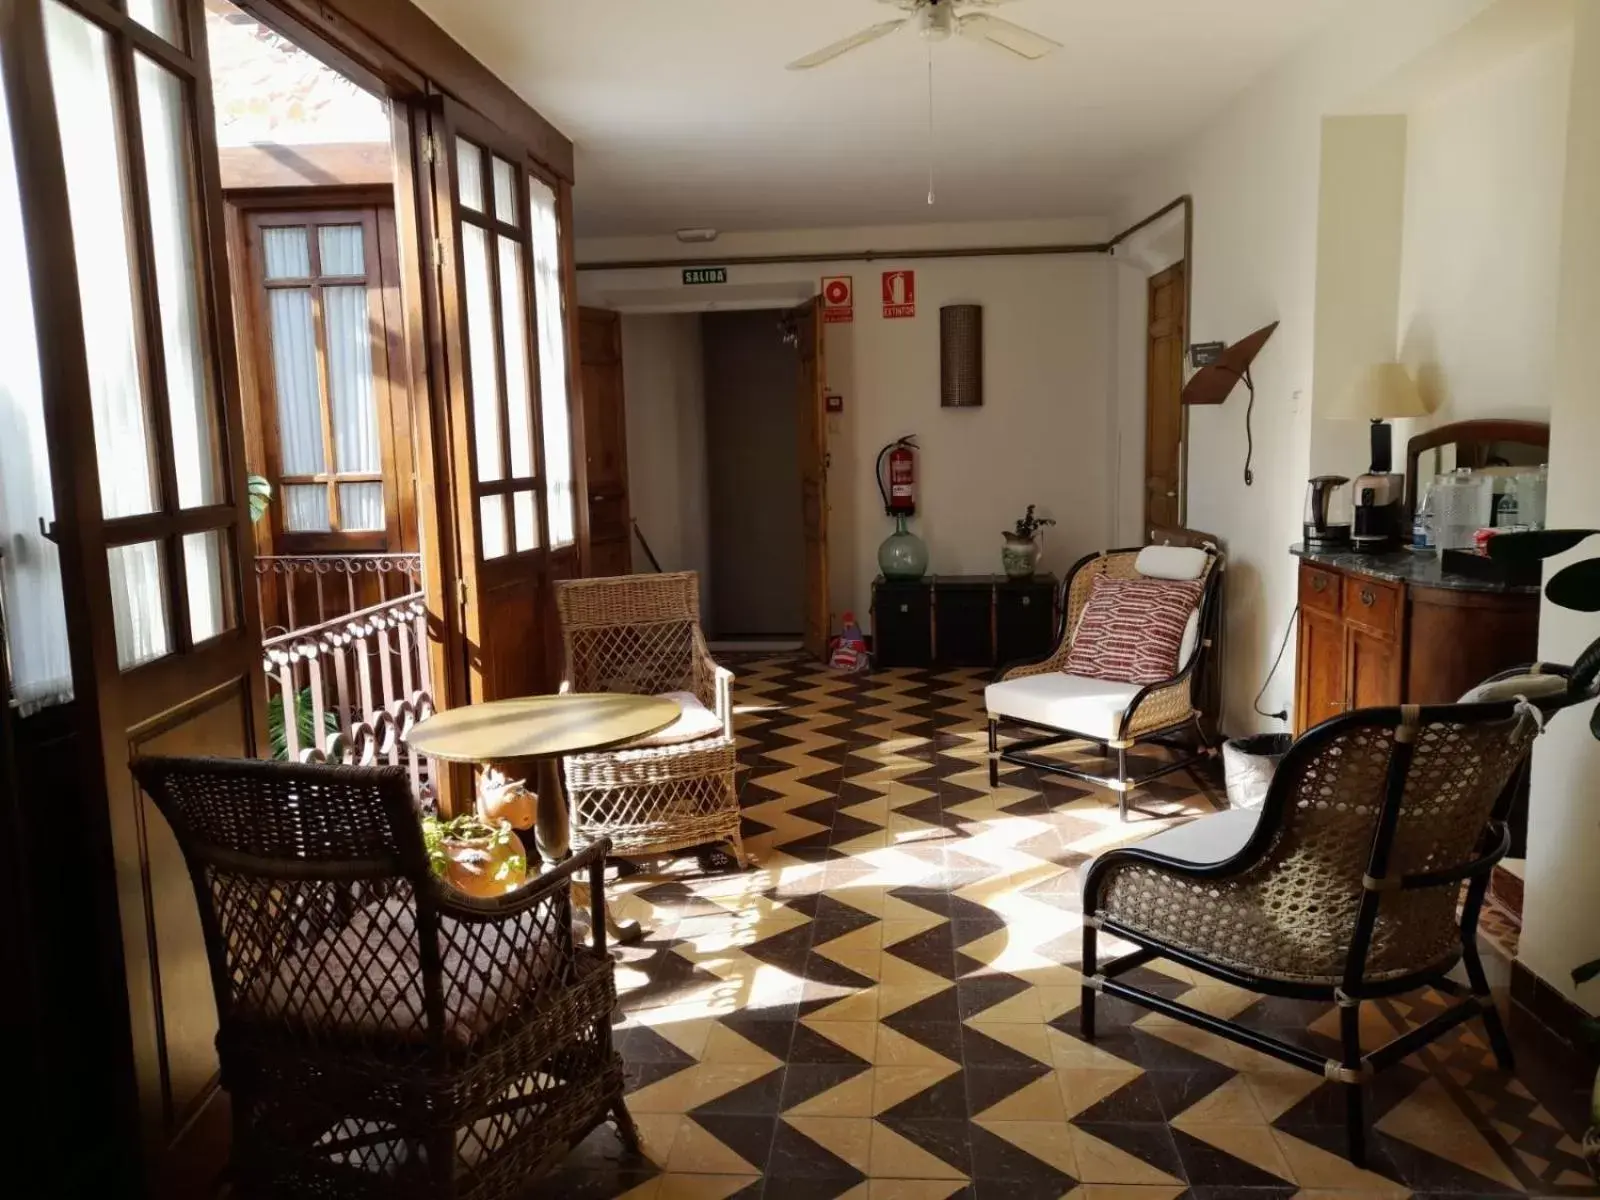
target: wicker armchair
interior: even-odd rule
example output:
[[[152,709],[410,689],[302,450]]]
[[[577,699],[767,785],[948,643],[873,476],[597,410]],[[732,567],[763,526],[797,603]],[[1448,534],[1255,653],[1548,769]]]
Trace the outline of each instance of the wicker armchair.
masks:
[[[988,713],[990,786],[999,787],[999,763],[1008,762],[1078,779],[1118,792],[1120,814],[1125,821],[1130,810],[1128,793],[1147,782],[1193,765],[1214,753],[1200,720],[1199,706],[1204,675],[1215,671],[1214,648],[1224,558],[1213,548],[1184,552],[1203,556],[1196,576],[1204,585],[1172,677],[1146,685],[1107,682],[1064,673],[1077,629],[1097,578],[1133,579],[1141,576],[1140,558],[1149,548],[1126,548],[1089,555],[1074,565],[1062,585],[1061,619],[1056,647],[1043,659],[1004,667],[984,693]],[[1115,775],[1096,774],[1031,752],[1073,741],[1085,741],[1116,755]],[[1156,743],[1180,751],[1139,776],[1130,776],[1127,753],[1139,743]],[[1000,734],[1009,728],[1040,731],[1042,736],[1023,737],[1001,748]],[[1178,736],[1192,733],[1193,741],[1184,744]]]
[[[222,1085],[232,1098],[232,1192],[244,1197],[445,1197],[460,1200],[517,1196],[609,1116],[629,1150],[637,1150],[637,1135],[622,1101],[623,1071],[609,1034],[616,993],[601,920],[594,921],[596,951],[580,948],[572,933],[569,879],[588,866],[597,907],[604,842],[494,902],[468,899],[433,879],[404,769],[152,757],[135,763],[134,771],[170,824],[185,855],[198,901],[216,1000]]]
[[[746,866],[735,780],[736,756],[731,697],[733,674],[712,661],[699,623],[698,574],[685,572],[566,581],[557,585],[556,598],[565,655],[564,691],[673,695],[685,709],[681,722],[651,737],[611,751],[567,757],[564,762],[575,846],[609,838],[613,853],[623,856],[664,853],[725,840],[731,847],[741,868]]]
[[[1468,1018],[1482,1017],[1500,1066],[1511,1069],[1511,1049],[1492,1001],[1476,945],[1476,922],[1493,866],[1510,848],[1505,818],[1542,717],[1577,699],[1562,693],[1537,700],[1361,710],[1323,722],[1296,742],[1278,769],[1261,810],[1229,810],[1162,832],[1132,847],[1108,851],[1088,865],[1084,882],[1082,1033],[1093,1040],[1097,993],[1129,1000],[1345,1085],[1349,1157],[1360,1166],[1365,1158],[1362,1085],[1378,1069],[1396,1063]],[[1245,989],[1269,995],[1338,1003],[1342,1045],[1335,1059],[1124,983],[1116,977],[1161,956]],[[1425,986],[1463,997],[1462,1002],[1374,1051],[1361,1050],[1360,1004]],[[1102,966],[1097,961],[1097,936],[1104,931],[1138,948]],[[1465,967],[1466,987],[1446,977],[1460,963]]]

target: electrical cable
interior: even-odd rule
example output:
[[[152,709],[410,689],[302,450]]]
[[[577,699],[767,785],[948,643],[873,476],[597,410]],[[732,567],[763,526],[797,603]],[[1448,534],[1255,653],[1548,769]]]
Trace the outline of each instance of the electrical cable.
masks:
[[[1253,485],[1253,472],[1251,468],[1251,464],[1253,457],[1253,437],[1251,425],[1255,395],[1250,369],[1246,367],[1242,377],[1248,389],[1249,393],[1245,423],[1245,429],[1247,441],[1247,455],[1243,475],[1245,486],[1249,487]]]
[[[1299,611],[1298,603],[1292,613],[1272,666],[1256,695],[1251,705],[1258,715],[1282,721],[1288,721],[1288,712],[1282,711],[1269,713],[1260,709],[1260,701],[1280,666],[1289,638],[1295,627]]]

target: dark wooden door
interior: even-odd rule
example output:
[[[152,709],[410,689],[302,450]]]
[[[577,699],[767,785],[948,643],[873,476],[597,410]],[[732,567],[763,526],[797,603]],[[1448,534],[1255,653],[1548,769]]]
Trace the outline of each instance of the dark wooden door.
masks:
[[[1300,700],[1295,723],[1297,733],[1345,710],[1347,692],[1346,683],[1346,627],[1341,619],[1301,608],[1298,642],[1296,697]]]
[[[828,460],[825,388],[824,324],[821,311],[822,299],[818,296],[791,311],[798,337],[799,365],[797,396],[799,407],[799,445],[806,590],[803,642],[806,652],[819,660],[826,656],[831,630],[828,565],[828,509],[827,478]]]
[[[1147,398],[1145,461],[1146,480],[1145,529],[1182,524],[1181,467],[1183,427],[1181,402],[1186,321],[1185,263],[1180,262],[1148,279]]]
[[[631,516],[628,485],[625,396],[619,313],[607,310],[585,308],[580,310],[579,329],[581,383],[588,498],[590,555],[586,573],[591,576],[625,575],[631,572]]]
[[[255,755],[264,742],[260,641],[255,596],[241,575],[252,554],[239,397],[202,0],[154,6],[146,24],[99,0],[0,7],[0,46],[26,239],[31,286],[75,699],[73,757],[63,770],[78,793],[58,806],[86,814],[70,825],[76,884],[94,892],[99,918],[76,931],[86,973],[107,962],[120,983],[120,1011],[102,1013],[120,1047],[89,1087],[126,1090],[151,1195],[209,1195],[226,1154],[227,1115],[214,1052],[215,1007],[193,890],[174,837],[131,776],[130,763],[144,754]]]

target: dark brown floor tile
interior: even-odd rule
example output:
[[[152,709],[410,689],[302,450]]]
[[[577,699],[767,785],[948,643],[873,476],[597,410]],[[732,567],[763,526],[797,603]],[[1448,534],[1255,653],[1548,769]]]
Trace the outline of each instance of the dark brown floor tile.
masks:
[[[1180,1180],[1188,1178],[1188,1168],[1173,1140],[1173,1132],[1165,1123],[1111,1123],[1084,1121],[1081,1116],[1071,1121],[1076,1127],[1163,1172]]]
[[[888,1114],[878,1116],[879,1122],[919,1148],[965,1175],[971,1176],[971,1151],[969,1141],[969,1124],[965,1119],[929,1120],[912,1120],[900,1119]]]
[[[1177,1129],[1170,1129],[1170,1135],[1176,1147],[1185,1177],[1194,1185],[1231,1188],[1282,1188],[1287,1181]]]
[[[1007,1182],[1036,1190],[1020,1192],[1023,1195],[1033,1195],[1052,1187],[1056,1189],[1053,1195],[1059,1197],[1071,1189],[1077,1181],[976,1124],[969,1125],[972,1177],[980,1197],[1007,1197],[1009,1193],[1001,1189],[985,1190],[990,1183]]]

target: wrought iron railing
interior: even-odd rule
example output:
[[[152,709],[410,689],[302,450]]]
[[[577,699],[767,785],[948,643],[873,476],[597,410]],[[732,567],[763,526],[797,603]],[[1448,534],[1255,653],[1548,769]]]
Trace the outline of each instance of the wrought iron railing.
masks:
[[[346,554],[258,556],[255,561],[257,596],[264,627],[269,634],[297,631],[302,625],[319,625],[422,590],[421,554],[411,553],[388,554]]]
[[[264,639],[263,646],[274,751],[289,760],[368,765],[386,763],[408,767],[414,794],[424,803],[433,797],[433,762],[408,750],[405,739],[414,725],[434,711],[425,603],[419,591],[310,626]]]

